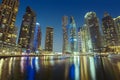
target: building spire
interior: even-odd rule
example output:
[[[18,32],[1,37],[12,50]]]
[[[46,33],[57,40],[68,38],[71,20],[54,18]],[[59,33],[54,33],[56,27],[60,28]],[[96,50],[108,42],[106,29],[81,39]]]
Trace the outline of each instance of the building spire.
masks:
[[[109,13],[108,12],[104,12],[104,17],[110,16],[109,15]]]
[[[73,23],[74,25],[75,21],[73,16],[72,15],[70,18],[70,23]]]

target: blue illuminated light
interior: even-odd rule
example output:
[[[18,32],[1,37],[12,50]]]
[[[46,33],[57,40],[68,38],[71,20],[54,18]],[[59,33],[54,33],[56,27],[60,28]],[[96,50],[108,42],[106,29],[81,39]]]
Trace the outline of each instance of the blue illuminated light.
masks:
[[[34,37],[33,46],[33,50],[34,52],[37,51],[39,45],[37,44],[39,43],[38,39],[40,28],[40,24],[38,23],[37,22],[35,28],[34,33]]]
[[[70,68],[70,74],[69,72],[71,80],[74,80],[75,76],[75,67],[73,63]]]

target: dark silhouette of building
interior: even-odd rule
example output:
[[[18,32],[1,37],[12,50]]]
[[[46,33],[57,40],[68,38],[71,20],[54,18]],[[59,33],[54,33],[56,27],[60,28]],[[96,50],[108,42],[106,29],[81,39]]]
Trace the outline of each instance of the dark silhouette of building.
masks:
[[[53,51],[53,28],[51,27],[47,27],[46,29],[46,33],[45,46],[45,51]]]
[[[34,35],[34,31],[36,23],[36,16],[33,10],[28,6],[26,9],[25,16],[24,14],[23,18],[20,31],[18,42],[18,44],[22,46],[22,48],[27,49],[28,49],[32,50],[33,48]]]

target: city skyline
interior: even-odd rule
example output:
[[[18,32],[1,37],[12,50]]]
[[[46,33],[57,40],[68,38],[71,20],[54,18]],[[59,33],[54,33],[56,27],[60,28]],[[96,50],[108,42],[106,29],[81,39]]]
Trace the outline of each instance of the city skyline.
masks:
[[[55,30],[54,30],[55,32],[54,37],[55,37],[53,41],[54,45],[53,51],[62,51],[62,40],[63,40],[62,33],[62,18],[64,15],[69,16],[74,16],[76,22],[77,28],[83,25],[84,23],[84,17],[87,12],[92,11],[96,12],[98,19],[99,17],[99,23],[101,28],[101,21],[103,17],[105,11],[106,11],[114,18],[120,15],[119,8],[119,1],[108,1],[110,0],[102,1],[93,1],[95,0],[90,1],[86,0],[87,1],[79,0],[75,1],[73,0],[69,0],[63,1],[65,0],[57,1],[53,0],[49,1],[48,0],[40,1],[34,1],[34,2],[30,0],[24,0],[26,1],[20,0],[20,3],[18,12],[16,20],[16,25],[20,28],[22,20],[22,16],[24,15],[26,7],[29,6],[31,7],[36,14],[37,16],[37,22],[39,22],[41,26],[42,32],[42,48],[44,48],[45,40],[45,30],[47,26],[53,26]],[[106,6],[108,5],[113,5],[111,6]],[[59,45],[58,47],[58,43],[61,43]],[[2,0],[0,0],[1,3]],[[57,37],[58,35],[59,37],[59,38]],[[97,6],[99,7],[96,7]]]
[[[0,80],[120,80],[120,24],[120,20],[119,1],[111,1],[107,0],[103,1],[91,0],[33,0],[0,0]]]

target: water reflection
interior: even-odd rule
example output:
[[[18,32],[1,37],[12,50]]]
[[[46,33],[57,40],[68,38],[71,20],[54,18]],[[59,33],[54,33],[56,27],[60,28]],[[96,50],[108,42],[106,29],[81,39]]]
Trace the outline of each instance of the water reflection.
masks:
[[[117,63],[117,65],[120,73],[120,62]]]
[[[86,57],[81,57],[81,80],[89,80],[89,67],[88,58]]]
[[[120,80],[120,62],[119,60],[115,60],[107,58],[108,57],[98,58],[90,57],[82,56],[84,57],[76,56],[69,58],[64,59],[62,58],[58,59],[53,56],[44,56],[42,57],[21,57],[13,58],[15,57],[9,58],[1,58],[0,61],[0,80]]]
[[[89,57],[90,68],[90,72],[91,80],[96,80],[96,74],[95,67],[94,58],[93,57]]]
[[[79,56],[75,56],[72,58],[73,62],[70,66],[69,71],[69,80],[79,80],[80,78],[80,60]]]
[[[38,72],[40,68],[39,65],[39,58],[37,57],[35,57],[35,70]]]
[[[4,59],[1,59],[0,62],[0,80],[1,80],[2,76],[1,77],[2,73],[2,69],[4,61]]]

